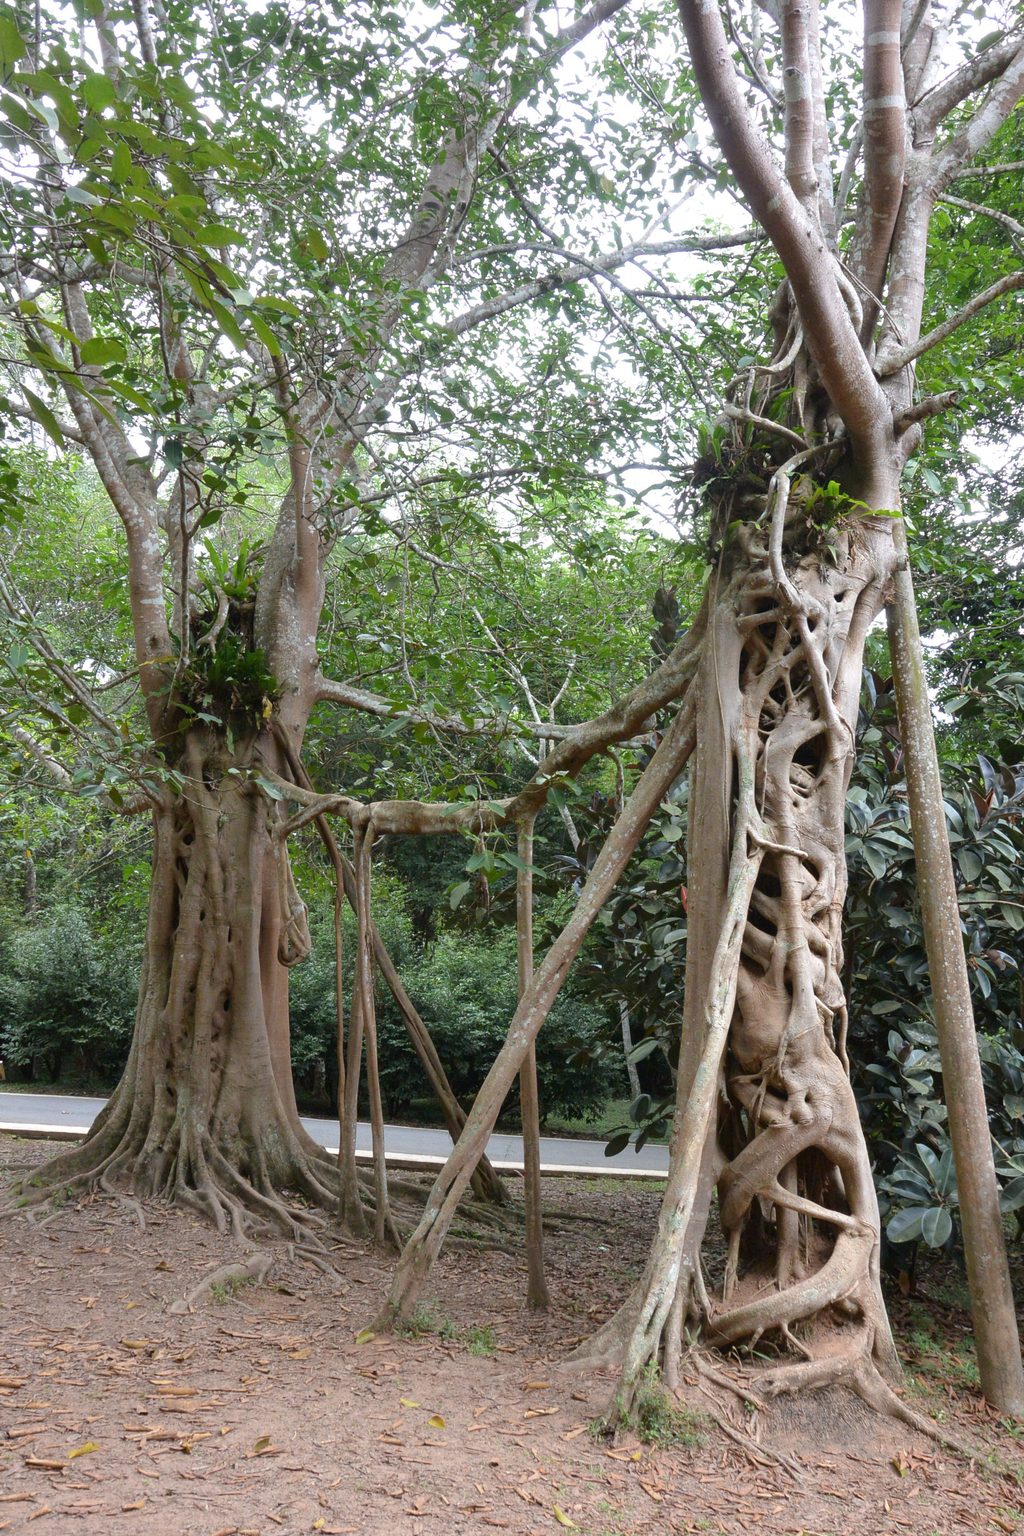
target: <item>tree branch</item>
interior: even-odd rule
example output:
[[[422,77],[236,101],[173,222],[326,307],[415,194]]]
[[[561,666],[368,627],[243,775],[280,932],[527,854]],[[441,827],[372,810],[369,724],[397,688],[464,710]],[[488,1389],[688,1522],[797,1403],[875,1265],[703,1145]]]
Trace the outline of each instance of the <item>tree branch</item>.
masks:
[[[915,137],[932,135],[942,122],[958,105],[984,86],[1002,77],[1024,44],[1024,33],[1018,31],[1010,34],[975,59],[967,61],[913,104]]]
[[[813,139],[813,114],[808,46],[808,9],[817,0],[782,0],[780,11],[785,106],[784,113],[785,169],[790,186],[809,217],[813,219],[817,217],[817,185],[814,166]]]
[[[939,152],[931,187],[935,193],[941,192],[961,170],[986,149],[995,134],[1007,119],[1019,100],[1024,89],[1024,34],[1017,33],[1013,39],[1015,50],[1000,70],[994,72],[986,78],[996,81],[993,87],[965,127]],[[1000,60],[1005,55],[999,50]]]
[[[946,193],[941,196],[937,201],[971,212],[988,217],[1001,224],[1010,232],[1013,244],[1019,255],[1024,255],[1024,249],[1021,245],[1021,240],[1024,236],[1024,225],[1000,210],[968,201]]]
[[[1015,162],[998,163],[988,166],[981,166],[968,168],[958,173],[953,179],[958,180],[983,176],[992,176],[1024,172],[1024,161],[1013,161]]]
[[[879,377],[888,377],[947,339],[963,324],[991,303],[1008,294],[1024,288],[1024,270],[1007,275],[976,296],[957,313],[919,339],[915,344],[887,357],[879,368]]]
[[[72,776],[57,759],[51,756],[27,730],[19,726],[6,725],[2,729],[27,750],[32,757],[42,765],[53,779],[63,788],[69,790],[72,786]]]
[[[593,258],[580,258],[569,265],[531,280],[514,289],[480,302],[448,322],[444,328],[452,337],[465,334],[479,324],[595,274],[607,273],[639,257],[692,252],[725,250],[748,244],[756,240],[759,232],[755,229],[748,229],[730,234],[680,237],[675,240],[636,244]]]
[[[678,0],[699,90],[720,146],[753,213],[768,234],[786,270],[803,323],[807,340],[827,393],[847,427],[855,460],[870,476],[870,465],[881,464],[891,421],[889,409],[867,361],[838,285],[836,268],[817,220],[810,220],[773,159],[769,147],[755,127],[734,73],[731,54],[718,7],[698,0]],[[878,494],[888,501],[888,481]],[[865,500],[873,495],[869,484]]]
[[[850,261],[850,266],[876,300],[881,298],[890,248],[903,191],[906,129],[903,74],[900,47],[901,0],[866,0],[864,12],[863,120],[863,148],[864,168],[857,233]],[[877,305],[867,304],[861,338],[866,343],[873,334],[878,314]]]

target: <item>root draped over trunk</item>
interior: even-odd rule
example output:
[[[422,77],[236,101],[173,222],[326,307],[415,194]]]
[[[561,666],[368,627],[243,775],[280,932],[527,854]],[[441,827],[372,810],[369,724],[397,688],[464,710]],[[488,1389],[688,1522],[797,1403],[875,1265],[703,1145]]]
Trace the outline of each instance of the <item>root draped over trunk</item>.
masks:
[[[687,988],[670,1172],[654,1244],[634,1301],[576,1353],[579,1361],[622,1366],[614,1413],[627,1412],[644,1369],[663,1356],[668,1383],[676,1381],[683,1325],[688,1318],[713,1343],[755,1345],[766,1332],[807,1360],[814,1358],[821,1322],[847,1333],[841,1348],[866,1362],[860,1374],[899,1373],[878,1280],[880,1221],[867,1150],[847,1069],[841,919],[846,890],[844,821],[865,638],[883,603],[894,565],[891,519],[858,514],[830,530],[829,558],[806,507],[812,483],[791,484],[794,469],[814,455],[803,451],[774,472],[768,498],[768,523],[742,522],[733,529],[715,576],[709,641],[696,682],[697,755],[691,768]],[[708,1295],[699,1254],[714,1186],[729,1250],[721,1295]],[[797,1323],[810,1330],[808,1344],[794,1338]]]

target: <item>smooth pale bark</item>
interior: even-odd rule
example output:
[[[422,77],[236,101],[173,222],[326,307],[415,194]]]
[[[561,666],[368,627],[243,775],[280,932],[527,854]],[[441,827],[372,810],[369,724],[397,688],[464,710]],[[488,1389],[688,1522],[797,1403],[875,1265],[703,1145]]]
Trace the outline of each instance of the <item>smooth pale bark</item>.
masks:
[[[641,1087],[637,1066],[632,1058],[633,1046],[630,1015],[628,1006],[624,1000],[620,1000],[619,1005],[620,1023],[622,1032],[624,1056],[630,1087],[631,1096],[634,1102],[640,1095]]]
[[[524,1192],[528,1281],[527,1286],[527,1304],[532,1307],[547,1309],[550,1300],[545,1276],[543,1242],[543,1219],[541,1199],[539,1138],[539,1102],[535,1040],[530,1045],[520,1071],[520,1093],[524,1165]],[[533,980],[533,843],[534,816],[530,815],[521,824],[518,833],[518,854],[525,868],[518,871],[516,892],[518,996],[521,1001]]]
[[[958,1190],[981,1385],[986,1398],[1002,1412],[1024,1416],[1024,1376],[970,992],[925,669],[904,528],[900,520],[895,531],[902,559],[895,577],[895,601],[888,610],[889,637],[928,962]]]
[[[354,987],[358,994],[366,1047],[367,1081],[371,1128],[375,1214],[374,1223],[374,1240],[382,1246],[390,1238],[400,1250],[401,1244],[390,1210],[385,1159],[383,1110],[380,1086],[371,945],[369,932],[372,884],[371,854],[374,837],[374,823],[370,822],[363,828],[355,831],[355,859],[357,902],[357,952]]]

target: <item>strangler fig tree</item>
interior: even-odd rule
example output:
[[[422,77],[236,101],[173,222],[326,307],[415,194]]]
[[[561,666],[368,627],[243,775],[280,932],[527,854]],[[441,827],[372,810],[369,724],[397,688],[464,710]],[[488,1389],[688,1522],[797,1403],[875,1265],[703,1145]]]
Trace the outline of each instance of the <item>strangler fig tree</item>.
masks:
[[[737,370],[704,441],[696,473],[710,517],[712,565],[704,606],[684,646],[697,659],[675,722],[596,864],[572,922],[543,964],[401,1263],[389,1306],[392,1316],[409,1307],[495,1112],[620,862],[612,845],[635,846],[636,824],[690,755],[687,978],[669,1186],[645,1275],[631,1303],[579,1352],[583,1360],[622,1363],[621,1412],[649,1361],[663,1358],[667,1381],[675,1381],[684,1322],[719,1344],[752,1343],[772,1331],[811,1364],[774,1372],[765,1390],[784,1391],[845,1379],[877,1406],[904,1413],[882,1378],[898,1369],[879,1284],[879,1213],[844,1047],[849,1023],[843,987],[844,819],[866,636],[886,605],[899,601],[904,627],[912,617],[900,510],[902,473],[928,419],[954,402],[919,390],[914,364],[983,307],[1022,284],[1011,271],[924,335],[930,221],[939,197],[992,142],[1024,90],[1024,31],[1011,29],[984,48],[947,50],[947,20],[930,1],[867,0],[863,13],[859,123],[845,145],[831,141],[828,67],[842,68],[835,28],[850,18],[833,16],[830,55],[818,0],[783,0],[765,6],[777,30],[767,43],[758,18],[741,34],[713,0],[679,0],[689,60],[719,151],[781,262],[781,282],[765,296],[766,351]],[[958,1158],[981,1206],[966,1223],[983,1383],[992,1401],[1010,1412],[1024,1409],[1024,1383],[970,1022],[954,1093],[972,1100],[972,1115],[950,1112]],[[721,1294],[709,1295],[699,1256],[715,1187],[729,1254]],[[955,907],[951,925],[930,932],[935,980],[964,971]],[[919,762],[935,749],[901,688],[905,748]],[[915,818],[944,816],[934,797],[911,799]],[[767,133],[753,103],[767,100]]]

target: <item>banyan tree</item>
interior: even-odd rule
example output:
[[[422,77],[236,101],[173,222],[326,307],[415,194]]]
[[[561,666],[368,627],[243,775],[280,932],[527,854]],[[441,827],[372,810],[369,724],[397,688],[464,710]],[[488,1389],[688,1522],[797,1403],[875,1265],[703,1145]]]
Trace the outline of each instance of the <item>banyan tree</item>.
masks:
[[[372,271],[374,286],[334,310],[348,282],[341,258],[314,292],[260,294],[261,259],[295,282],[327,253],[323,221],[288,232],[303,186],[327,187],[337,165],[365,169],[366,220],[376,219],[378,109],[333,161],[330,144],[289,181],[290,119],[265,159],[267,185],[216,134],[166,60],[176,18],[137,2],[130,17],[99,14],[94,68],[15,30],[0,32],[24,157],[41,167],[2,254],[9,322],[21,348],[15,408],[90,460],[124,534],[133,644],[147,727],[115,802],[154,820],[152,892],[137,1023],[127,1072],[84,1144],[43,1169],[29,1196],[91,1184],[172,1198],[245,1236],[281,1230],[308,1243],[335,1214],[403,1247],[380,1326],[408,1318],[467,1191],[503,1198],[482,1157],[503,1102],[522,1071],[528,1120],[532,1046],[588,931],[663,798],[689,773],[687,974],[670,1175],[645,1274],[629,1304],[580,1354],[623,1369],[623,1404],[652,1360],[674,1381],[685,1327],[724,1347],[772,1335],[799,1356],[764,1385],[779,1391],[843,1380],[888,1409],[897,1363],[880,1290],[878,1205],[847,1063],[842,927],[847,881],[842,832],[865,640],[888,606],[904,653],[900,703],[912,790],[927,821],[930,737],[911,674],[918,663],[900,505],[901,474],[929,419],[953,401],[918,391],[913,363],[1022,280],[1011,272],[924,334],[929,226],[936,202],[993,141],[1024,89],[1024,36],[1017,30],[947,61],[943,20],[932,1],[866,0],[859,51],[860,123],[841,145],[832,142],[826,70],[843,17],[822,18],[817,0],[770,0],[737,28],[712,0],[681,0],[679,15],[702,108],[741,197],[778,259],[763,299],[762,349],[729,379],[689,473],[707,515],[709,578],[692,626],[660,666],[603,715],[576,725],[534,724],[547,753],[517,795],[451,805],[317,792],[302,765],[303,734],[318,703],[393,718],[392,701],[322,673],[318,639],[330,554],[379,495],[373,434],[396,396],[448,346],[515,309],[640,259],[751,244],[752,232],[626,244],[477,300],[424,341],[415,328],[422,298],[451,274],[487,173],[546,252],[559,245],[506,163],[516,115],[560,58],[628,6],[605,0],[560,29],[544,30],[536,6],[482,7],[461,52],[414,120],[440,113],[438,150]],[[520,1001],[506,1041],[467,1117],[458,1106],[373,926],[369,869],[380,835],[518,832],[527,927],[530,831],[553,783],[644,730],[661,710],[671,719],[597,857],[568,922],[538,966],[521,944]],[[296,1112],[288,1052],[287,972],[309,949],[306,911],[289,863],[288,838],[315,821],[359,920],[340,1168],[303,1131]],[[457,1141],[411,1231],[393,1210],[383,1164],[372,965],[385,970]],[[199,577],[198,540],[236,490],[244,451],[287,459],[287,481],[264,556]],[[982,1166],[968,1259],[986,1271],[978,1338],[993,1398],[1024,1408],[993,1193]],[[302,41],[299,84],[326,79],[341,122],[378,26],[326,13]],[[2,598],[72,702],[68,732],[82,719],[123,768],[122,731],[83,676],[68,669],[6,580]],[[238,19],[208,46],[235,76],[224,112],[259,111],[263,43]],[[361,1187],[353,1158],[356,1094],[364,1039],[376,1155],[372,1186]],[[708,1290],[700,1252],[715,1198],[729,1253],[721,1293]],[[407,704],[409,719],[472,738],[465,716]],[[955,1142],[978,1107],[967,1051],[963,1112],[950,1103]],[[954,997],[963,954],[931,946]],[[537,1256],[536,1176],[527,1179],[531,1254]],[[26,747],[60,776],[52,749],[27,736]],[[668,10],[630,42],[679,25]],[[228,264],[231,246],[253,244],[244,272]],[[217,201],[250,219],[240,237]],[[350,865],[331,826],[352,831]]]

